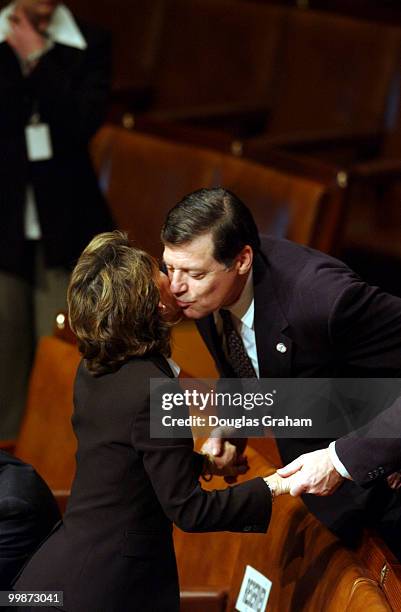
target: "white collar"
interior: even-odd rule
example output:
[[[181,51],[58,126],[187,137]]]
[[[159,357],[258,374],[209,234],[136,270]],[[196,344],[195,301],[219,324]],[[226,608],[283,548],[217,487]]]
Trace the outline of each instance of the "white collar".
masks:
[[[226,310],[228,310],[249,329],[253,330],[254,326],[254,302],[253,279],[253,271],[251,269],[243,289],[237,301],[233,304],[227,307]],[[219,317],[218,316],[218,311],[213,313],[216,324]]]
[[[251,329],[253,329],[254,321],[254,303],[253,280],[253,271],[251,269],[244,287],[237,301],[227,308],[230,312],[246,326]]]
[[[173,373],[176,378],[179,376],[181,369],[179,365],[170,357],[166,359]]]
[[[54,12],[49,26],[47,32],[51,41],[57,43],[83,50],[87,47],[87,43],[80,30],[70,10],[65,5],[61,4],[57,6]],[[9,16],[15,8],[15,1],[5,7],[0,13],[0,42],[6,41],[9,31]]]

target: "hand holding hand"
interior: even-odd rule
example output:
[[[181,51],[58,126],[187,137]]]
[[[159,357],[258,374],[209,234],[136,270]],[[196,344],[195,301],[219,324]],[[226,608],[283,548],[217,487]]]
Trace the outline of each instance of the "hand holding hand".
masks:
[[[246,446],[247,439],[230,439],[228,440],[223,437],[218,437],[218,434],[224,434],[222,427],[220,432],[217,427],[213,432],[213,437],[208,438],[202,447],[201,452],[210,456],[216,468],[222,472],[226,466],[237,469],[229,473],[221,473],[218,475],[223,475],[225,480],[229,484],[236,483],[237,475],[244,474],[249,468],[247,457],[242,454]]]
[[[23,9],[17,7],[13,13],[9,18],[11,26],[10,32],[7,38],[8,43],[20,57],[24,60],[28,59],[31,54],[45,48],[46,40],[42,32],[35,28],[28,19]]]
[[[286,494],[290,493],[291,481],[292,477],[283,478],[276,472],[270,476],[263,478],[268,485],[272,493],[273,498]]]
[[[302,455],[284,467],[277,470],[278,475],[284,478],[291,477],[290,492],[291,496],[298,496],[304,493],[308,493],[323,496],[330,495],[340,486],[344,479],[337,471],[331,461],[328,448],[326,448]]]
[[[227,440],[224,441],[223,446],[223,451],[219,457],[214,456],[208,452],[210,439],[203,444],[201,452],[205,455],[205,469],[206,473],[220,476],[224,476],[227,482],[231,482],[235,481],[237,476],[245,473],[249,468],[246,457],[237,455],[236,447]]]

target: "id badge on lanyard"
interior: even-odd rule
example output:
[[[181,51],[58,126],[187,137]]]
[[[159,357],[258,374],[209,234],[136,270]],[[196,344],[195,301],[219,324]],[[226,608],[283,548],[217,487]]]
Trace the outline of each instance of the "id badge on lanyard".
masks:
[[[26,144],[27,148],[28,160],[33,162],[36,161],[43,161],[51,159],[53,156],[51,137],[49,125],[45,123],[41,123],[39,113],[34,113],[25,129]]]

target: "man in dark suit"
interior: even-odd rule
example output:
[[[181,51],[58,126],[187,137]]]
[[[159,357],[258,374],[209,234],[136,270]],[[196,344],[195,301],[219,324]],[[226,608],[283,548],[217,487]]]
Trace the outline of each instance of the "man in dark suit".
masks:
[[[10,589],[13,580],[18,572],[61,517],[55,500],[48,487],[32,467],[0,450],[0,590]]]
[[[257,376],[261,378],[300,377],[329,378],[344,377],[398,377],[401,372],[401,300],[366,284],[342,262],[324,254],[282,239],[266,238],[261,241],[251,213],[235,195],[222,188],[208,190],[202,189],[187,196],[170,211],[162,231],[164,258],[174,296],[185,317],[194,319],[223,377],[242,377]],[[367,522],[379,523],[387,508],[399,505],[398,497],[383,480],[366,492],[348,481],[329,498],[306,496],[305,501],[311,510],[333,531],[349,541],[357,537],[360,527]],[[282,458],[285,463],[315,449],[327,447],[328,439],[277,439]],[[229,338],[234,329],[241,342],[242,349],[231,350]],[[340,416],[345,423],[351,419],[345,405]],[[395,513],[395,522],[399,522],[401,507]],[[211,443],[220,452],[219,439]]]
[[[0,357],[0,405],[1,409],[0,438],[10,438],[15,436],[25,399],[26,384],[31,364],[34,340],[41,335],[51,332],[56,309],[65,309],[69,271],[85,245],[94,234],[112,227],[111,219],[89,159],[88,142],[103,120],[109,90],[111,57],[109,36],[95,28],[77,22],[67,8],[56,0],[18,0],[0,11],[0,215],[3,230],[0,254],[0,336],[2,349]]]

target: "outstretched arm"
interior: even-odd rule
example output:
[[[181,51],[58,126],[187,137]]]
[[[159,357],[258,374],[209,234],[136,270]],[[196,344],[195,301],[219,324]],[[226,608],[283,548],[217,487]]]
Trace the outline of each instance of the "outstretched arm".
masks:
[[[290,489],[289,491],[291,495],[296,496],[307,493],[323,496],[332,494],[342,483],[344,479],[336,469],[330,456],[329,448],[325,448],[302,455],[287,465],[277,471],[280,476],[284,478],[291,478]]]

